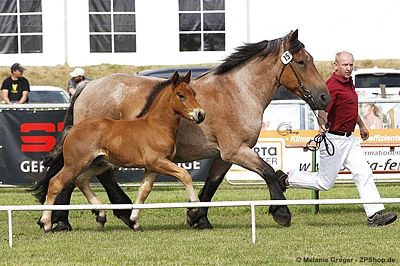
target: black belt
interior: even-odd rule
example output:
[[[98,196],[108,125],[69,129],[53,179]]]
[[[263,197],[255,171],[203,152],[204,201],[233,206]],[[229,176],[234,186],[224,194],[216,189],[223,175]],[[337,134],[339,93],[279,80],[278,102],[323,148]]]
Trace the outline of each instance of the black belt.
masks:
[[[352,132],[347,132],[337,131],[333,131],[329,130],[328,133],[340,136],[344,136],[348,137],[351,136]]]

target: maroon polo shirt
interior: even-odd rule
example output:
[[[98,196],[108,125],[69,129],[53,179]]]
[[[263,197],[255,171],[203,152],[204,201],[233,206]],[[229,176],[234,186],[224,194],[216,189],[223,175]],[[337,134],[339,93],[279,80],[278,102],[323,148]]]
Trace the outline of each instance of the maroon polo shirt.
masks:
[[[349,80],[345,79],[335,73],[325,82],[329,90],[331,98],[326,110],[328,113],[328,121],[330,124],[330,130],[334,131],[349,132],[353,132],[355,128],[358,115],[358,97],[354,87],[351,76]]]

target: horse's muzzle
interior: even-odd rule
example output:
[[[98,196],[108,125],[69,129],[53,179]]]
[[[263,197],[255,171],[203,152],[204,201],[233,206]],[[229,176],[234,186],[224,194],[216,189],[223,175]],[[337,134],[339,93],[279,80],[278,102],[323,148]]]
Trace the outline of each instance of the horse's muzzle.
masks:
[[[193,121],[197,123],[198,124],[199,124],[204,121],[205,117],[206,114],[204,110],[197,108],[192,112],[192,117]]]

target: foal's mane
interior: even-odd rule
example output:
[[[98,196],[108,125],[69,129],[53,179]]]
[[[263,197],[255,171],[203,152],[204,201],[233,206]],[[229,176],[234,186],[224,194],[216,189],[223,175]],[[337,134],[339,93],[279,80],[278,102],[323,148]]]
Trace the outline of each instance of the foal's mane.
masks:
[[[279,51],[280,47],[282,43],[288,36],[272,40],[265,40],[255,43],[248,43],[236,48],[236,52],[233,53],[226,58],[223,63],[216,67],[214,74],[219,75],[223,74],[235,68],[244,64],[254,57],[259,57],[263,59],[271,54],[277,55]],[[290,43],[289,51],[294,54],[305,46],[297,39]]]
[[[152,104],[156,98],[164,88],[169,87],[167,86],[171,85],[171,81],[169,78],[168,80],[162,81],[155,85],[150,93],[147,97],[146,103],[141,111],[137,116],[137,118],[140,118],[144,116],[149,110]]]
[[[150,93],[147,97],[146,103],[141,111],[136,117],[139,118],[143,117],[146,113],[147,114],[151,107],[153,103],[157,97],[164,89],[170,85],[172,84],[171,79],[168,79],[164,81],[161,81],[155,85]],[[176,83],[177,84],[184,82],[184,77],[179,76],[179,77]]]

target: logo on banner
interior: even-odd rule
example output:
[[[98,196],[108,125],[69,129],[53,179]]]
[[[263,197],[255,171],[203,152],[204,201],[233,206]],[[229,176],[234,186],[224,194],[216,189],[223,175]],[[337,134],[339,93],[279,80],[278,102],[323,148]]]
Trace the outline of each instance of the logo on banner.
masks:
[[[64,122],[53,123],[49,122],[45,123],[24,123],[20,125],[21,141],[21,152],[32,152],[36,153],[43,152],[50,152],[56,144],[56,133],[61,133],[64,127]]]
[[[259,138],[259,139],[255,147],[253,147],[253,151],[257,153],[260,157],[262,159],[266,162],[272,167],[276,170],[278,169],[282,169],[283,143],[281,140],[277,140],[268,138]],[[253,172],[247,170],[237,165],[233,165],[227,174],[228,180],[243,180],[247,181],[254,180],[262,180],[260,176]]]

